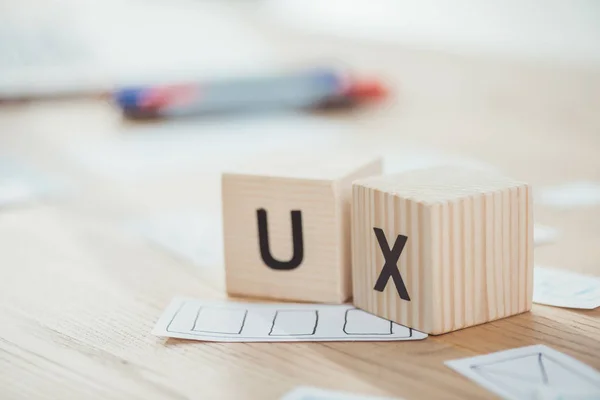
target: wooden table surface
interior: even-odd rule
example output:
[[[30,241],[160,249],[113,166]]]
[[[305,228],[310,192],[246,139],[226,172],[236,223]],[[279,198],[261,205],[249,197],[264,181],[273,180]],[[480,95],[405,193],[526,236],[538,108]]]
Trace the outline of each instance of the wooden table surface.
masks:
[[[121,229],[122,219],[164,209],[194,206],[218,213],[218,174],[199,171],[176,173],[133,182],[104,179],[82,168],[63,155],[64,148],[78,139],[127,134],[136,124],[123,121],[115,110],[102,99],[71,99],[3,106],[0,110],[0,151],[18,156],[44,171],[68,177],[77,187],[75,194],[0,210],[0,395],[1,399],[276,399],[296,385],[311,385],[366,394],[395,396],[410,399],[459,399],[496,398],[491,394],[443,365],[446,360],[534,344],[545,344],[600,369],[600,310],[580,311],[534,305],[532,312],[420,341],[387,343],[207,343],[158,338],[149,333],[171,297],[182,295],[205,299],[225,298],[220,266],[198,267],[176,258]],[[351,123],[357,129],[347,137],[348,145],[387,150],[417,145],[483,161],[537,187],[577,180],[600,180],[600,72],[591,68],[422,51],[389,44],[373,44],[300,34],[261,24],[281,59],[292,65],[324,57],[341,61],[357,70],[378,74],[392,86],[394,97],[382,105],[326,117]],[[561,229],[559,241],[535,248],[535,263],[600,275],[600,207],[577,208],[566,212],[536,205],[534,221]]]

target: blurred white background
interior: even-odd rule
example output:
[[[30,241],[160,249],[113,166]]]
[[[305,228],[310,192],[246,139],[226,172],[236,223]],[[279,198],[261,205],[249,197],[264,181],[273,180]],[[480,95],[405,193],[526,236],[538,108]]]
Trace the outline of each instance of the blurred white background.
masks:
[[[497,1],[459,0],[454,1],[434,0],[411,1],[407,0],[267,0],[264,4],[264,13],[271,19],[283,25],[307,32],[331,34],[337,36],[397,43],[421,48],[462,53],[480,53],[513,57],[548,60],[555,62],[600,64],[600,2],[592,0],[519,0]]]
[[[591,0],[511,0],[498,2],[467,0],[448,1],[436,0],[413,1],[403,0],[260,0],[249,1],[153,0],[47,0],[43,6],[11,7],[9,2],[0,4],[0,94],[4,99],[12,94],[94,91],[119,83],[150,82],[165,76],[178,79],[191,79],[269,70],[277,67],[271,48],[260,27],[273,25],[301,33],[397,44],[404,47],[463,54],[479,54],[569,64],[600,66],[600,2]]]

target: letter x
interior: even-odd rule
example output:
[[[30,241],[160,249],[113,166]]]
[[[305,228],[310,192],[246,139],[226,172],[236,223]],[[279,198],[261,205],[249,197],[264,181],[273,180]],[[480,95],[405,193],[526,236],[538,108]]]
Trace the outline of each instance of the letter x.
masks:
[[[381,228],[373,228],[384,257],[385,259],[385,263],[378,279],[375,285],[374,290],[381,292],[384,290],[390,277],[391,276],[401,299],[411,301],[397,266],[398,260],[402,252],[408,238],[402,235],[398,235],[392,249],[390,250],[385,234]]]

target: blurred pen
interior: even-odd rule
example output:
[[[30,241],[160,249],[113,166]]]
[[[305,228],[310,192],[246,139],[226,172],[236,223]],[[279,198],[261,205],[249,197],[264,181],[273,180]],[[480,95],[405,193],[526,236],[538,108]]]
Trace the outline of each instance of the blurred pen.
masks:
[[[168,117],[205,114],[221,112],[287,109],[314,109],[342,105],[349,105],[384,97],[386,92],[382,84],[376,81],[358,80],[345,73],[333,70],[312,70],[286,74],[217,80],[198,83],[192,83],[124,88],[115,92],[113,98],[126,115]]]

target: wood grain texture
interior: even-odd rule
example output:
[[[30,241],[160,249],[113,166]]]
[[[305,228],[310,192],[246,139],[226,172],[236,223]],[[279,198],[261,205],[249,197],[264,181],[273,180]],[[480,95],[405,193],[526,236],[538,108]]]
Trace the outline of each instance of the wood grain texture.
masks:
[[[75,196],[0,209],[0,399],[5,400],[87,399],[236,400],[277,400],[296,385],[313,385],[329,389],[415,400],[447,399],[452,400],[498,399],[494,395],[443,365],[444,361],[535,344],[545,344],[600,370],[600,310],[581,311],[536,305],[528,312],[416,342],[386,343],[207,343],[157,338],[149,332],[174,295],[208,299],[224,299],[223,265],[193,265],[141,239],[123,234],[120,225],[125,217],[180,208],[198,208],[220,214],[220,174],[199,169],[170,172],[133,182],[104,179],[65,158],[65,149],[91,139],[108,139],[145,135],[146,125],[123,121],[113,107],[101,100],[76,99],[9,105],[0,106],[0,151],[23,159],[49,174],[66,175],[78,189]],[[352,69],[372,72],[385,79],[395,99],[375,107],[327,116],[333,121],[352,124],[357,130],[342,137],[345,146],[386,151],[397,160],[414,154],[412,144],[486,162],[537,187],[579,180],[600,180],[598,153],[600,146],[600,72],[597,68],[556,66],[410,50],[397,45],[349,41],[322,36],[308,37],[267,24],[262,17],[256,26],[275,47],[277,55],[289,65],[306,65],[306,59],[341,59]],[[535,204],[535,221],[561,230],[561,240],[535,249],[535,263],[600,276],[600,208],[596,206],[563,211]],[[57,2],[24,0],[4,3],[5,9],[18,8],[24,16],[31,12],[56,13]],[[250,16],[255,4],[236,2]],[[502,213],[502,204],[494,204],[494,213]],[[150,125],[151,131],[164,124],[156,121]],[[470,253],[461,262],[471,262]]]
[[[339,303],[346,301],[351,295],[350,234],[349,236],[351,187],[352,179],[381,174],[381,159],[362,161],[329,155],[318,160],[308,157],[284,157],[281,164],[274,162],[263,166],[265,175],[235,174],[227,173],[222,176],[222,188],[226,282],[228,294],[288,300]],[[257,213],[259,209],[266,210],[270,252],[276,260],[287,261],[294,256],[291,210],[301,211],[303,258],[300,265],[290,270],[276,270],[267,266],[260,252]],[[256,171],[257,166],[253,163],[252,170]]]
[[[432,334],[440,334],[529,311],[532,304],[533,238],[532,197],[529,185],[490,172],[459,167],[435,167],[389,176],[373,177],[355,181],[353,185],[352,239],[354,304],[358,307],[401,324]],[[399,234],[407,237],[407,243],[397,262],[398,269],[410,296],[410,300],[402,299],[391,277],[383,291],[374,290],[375,283],[381,274],[386,260],[374,233],[375,228],[382,229],[391,249]]]

